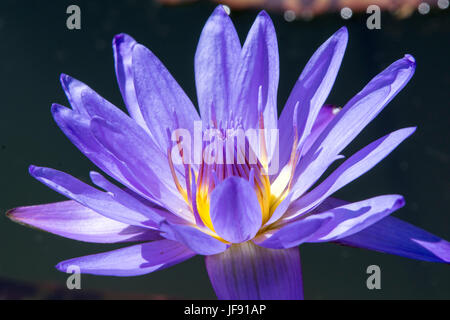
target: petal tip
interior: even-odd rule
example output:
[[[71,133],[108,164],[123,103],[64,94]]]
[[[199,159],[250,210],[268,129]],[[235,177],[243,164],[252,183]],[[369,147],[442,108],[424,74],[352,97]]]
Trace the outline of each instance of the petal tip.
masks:
[[[27,216],[25,215],[23,210],[20,210],[24,207],[17,207],[15,208],[9,209],[5,214],[5,216],[13,222],[16,223],[20,224],[27,227],[35,228],[37,228],[27,223]]]
[[[38,167],[34,166],[35,165],[30,165],[28,168],[29,173],[32,175],[33,175],[35,171]]]
[[[127,35],[123,33],[122,33],[115,35],[113,38],[113,44],[116,44],[122,42],[123,40]]]
[[[259,12],[255,21],[256,22],[258,21],[264,25],[269,24],[273,24],[272,20],[271,19],[269,14],[264,10],[263,10]]]
[[[70,76],[64,73],[61,73],[60,77],[60,81],[63,86],[65,87],[66,86],[71,82],[73,78]]]
[[[340,35],[348,37],[348,28],[345,26],[344,26],[340,28],[336,33]]]
[[[129,42],[135,42],[134,38],[129,35],[125,33],[121,33],[116,35],[115,35],[112,42],[114,47],[116,47],[120,45],[120,44],[128,41]]]
[[[39,179],[39,177],[42,172],[45,168],[33,165],[30,165],[28,168],[29,174],[33,177],[37,179]]]
[[[406,203],[406,202],[403,196],[399,196],[399,197],[395,203],[395,207],[398,209],[403,207]]]
[[[59,271],[64,272],[67,272],[67,265],[63,262],[61,262],[59,263],[54,267]]]
[[[60,113],[64,108],[65,110],[65,107],[56,103],[53,103],[51,106],[51,113],[54,115]]]
[[[346,46],[346,45],[348,41],[348,30],[346,26],[344,26],[335,32],[335,34],[330,38],[334,39],[335,45],[340,44]]]
[[[18,208],[15,208],[7,210],[6,214],[5,212],[6,217],[10,219],[11,220],[15,221],[17,220],[15,216],[14,215]]]
[[[99,172],[94,171],[90,171],[89,174],[90,178],[93,180],[97,178],[101,177],[101,174],[97,173]]]
[[[414,57],[413,56],[409,54],[405,54],[404,59],[407,61],[412,65],[416,65],[416,61]]]
[[[409,133],[408,135],[412,135],[417,129],[417,126],[414,126],[406,128],[407,129]]]
[[[228,14],[224,6],[225,5],[219,4],[219,6],[218,4],[212,14],[212,16],[218,15],[223,16],[228,16]]]
[[[390,196],[394,197],[392,199],[392,203],[391,210],[394,211],[399,209],[405,206],[406,202],[404,196],[398,194],[394,194]]]

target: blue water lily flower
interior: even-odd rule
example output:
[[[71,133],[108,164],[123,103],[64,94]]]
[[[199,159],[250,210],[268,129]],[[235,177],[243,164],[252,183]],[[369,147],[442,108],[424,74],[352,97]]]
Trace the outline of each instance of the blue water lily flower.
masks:
[[[415,128],[400,129],[376,140],[344,161],[326,178],[319,180],[335,161],[342,158],[341,152],[383,109],[410,80],[417,64],[410,54],[392,64],[374,78],[341,109],[325,104],[341,64],[348,38],[347,28],[341,28],[318,48],[303,70],[278,120],[277,113],[277,91],[279,76],[278,48],[274,26],[266,12],[259,13],[242,47],[232,22],[222,6],[218,6],[203,28],[195,57],[195,77],[200,115],[189,98],[154,54],[128,35],[120,34],[113,41],[117,79],[129,116],[114,106],[84,84],[64,74],[60,80],[73,109],[54,104],[52,110],[55,121],[72,142],[98,167],[122,186],[116,185],[99,173],[91,172],[93,187],[67,174],[53,169],[31,166],[29,171],[34,178],[72,200],[57,203],[17,208],[7,212],[10,219],[68,238],[93,243],[139,243],[113,251],[76,258],[59,263],[56,268],[65,272],[71,264],[78,266],[82,273],[118,276],[137,276],[163,269],[198,255],[204,256],[212,285],[219,299],[303,299],[299,245],[306,242],[331,242],[383,252],[421,260],[448,263],[450,259],[450,243],[389,215],[406,204],[401,195],[384,195],[352,203],[330,197],[334,193],[372,168],[414,132]],[[233,140],[238,129],[258,129],[261,148],[254,161],[249,161],[249,153],[233,144],[231,149],[223,148],[219,159],[236,158],[235,151],[243,156],[243,161],[190,163],[185,159],[178,164],[173,157],[174,143],[170,135],[179,128],[194,136],[198,122],[203,130],[215,129],[223,142]],[[268,129],[280,132],[276,144],[269,142]],[[203,142],[199,147],[203,156],[209,145]],[[275,162],[277,170],[269,172]]]

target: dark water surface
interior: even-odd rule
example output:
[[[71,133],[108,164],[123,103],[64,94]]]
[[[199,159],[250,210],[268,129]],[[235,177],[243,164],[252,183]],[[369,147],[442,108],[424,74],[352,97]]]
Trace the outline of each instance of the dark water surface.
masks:
[[[59,84],[59,74],[64,72],[86,83],[119,107],[123,105],[115,79],[111,46],[113,35],[123,32],[128,33],[147,46],[162,60],[191,98],[195,101],[193,59],[200,31],[215,6],[207,3],[174,7],[160,7],[149,1],[19,1],[3,0],[0,4],[0,109],[0,212],[19,206],[59,201],[64,198],[28,176],[27,167],[31,164],[51,167],[68,172],[88,182],[88,171],[97,169],[68,140],[53,121],[50,112],[51,102],[69,105]],[[323,41],[344,24],[349,28],[349,43],[340,73],[328,102],[342,106],[374,76],[392,62],[407,53],[414,55],[417,61],[417,71],[411,82],[388,107],[358,138],[346,151],[347,155],[390,131],[417,124],[418,131],[377,167],[339,192],[338,196],[347,200],[359,200],[382,194],[397,193],[405,196],[407,205],[394,215],[450,240],[449,110],[450,92],[450,18],[448,9],[444,11],[436,10],[425,16],[417,14],[406,20],[396,20],[388,14],[382,16],[382,30],[370,31],[365,26],[365,15],[356,15],[346,22],[337,15],[325,16],[309,21],[286,22],[281,15],[272,14],[278,36],[281,68],[279,102],[281,107],[308,58]],[[337,298],[389,299],[394,298],[450,298],[450,268],[445,265],[415,261],[404,258],[328,244],[301,246],[306,297],[310,299]],[[0,218],[0,278],[5,279],[2,290],[6,292],[13,282],[65,284],[66,275],[55,270],[53,266],[61,260],[111,249],[119,246],[88,244],[69,240],[20,226],[11,222],[2,214]],[[181,298],[214,298],[202,259],[198,257],[180,265],[143,277],[125,278],[82,276],[82,289],[124,293],[161,294]],[[69,31],[65,25],[67,5],[78,3],[82,11],[82,31]],[[372,264],[380,265],[382,273],[382,290],[370,291],[366,288],[366,267]],[[242,41],[257,12],[232,12],[233,19]]]

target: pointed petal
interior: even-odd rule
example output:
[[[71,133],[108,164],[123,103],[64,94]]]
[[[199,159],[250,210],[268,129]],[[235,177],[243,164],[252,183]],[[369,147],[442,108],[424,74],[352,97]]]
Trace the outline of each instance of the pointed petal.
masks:
[[[280,134],[280,167],[284,166],[289,159],[290,152],[294,137],[292,122],[295,106],[298,101],[299,105],[297,123],[301,144],[310,133],[319,112],[330,92],[335,80],[341,64],[345,51],[348,39],[348,30],[344,27],[340,29],[318,48],[306,65],[295,85],[281,114],[279,122]]]
[[[80,268],[81,273],[111,276],[136,276],[150,273],[154,271],[161,270],[184,261],[194,256],[195,254],[177,242],[165,240],[151,242],[132,246],[112,251],[72,259],[61,262],[55,267],[59,270],[66,273],[70,266],[76,266]]]
[[[218,298],[224,300],[296,300],[303,299],[303,294],[301,270],[299,250],[295,248],[280,250],[273,250],[264,248],[257,246],[250,242],[246,242],[238,245],[231,246],[228,250],[223,253],[206,257],[206,266],[210,280]]]
[[[373,120],[407,83],[414,73],[415,67],[415,59],[411,56],[407,54],[404,58],[395,62],[369,82],[364,89],[348,102],[322,133],[302,159],[296,171],[295,182],[295,195],[293,201],[300,196],[312,186],[326,170],[344,148],[354,139],[371,120]]]
[[[141,185],[128,167],[126,161],[122,161],[118,159],[94,138],[90,126],[90,122],[92,118],[97,117],[121,126],[125,126],[129,129],[138,132],[142,131],[141,135],[145,136],[145,142],[148,148],[159,151],[154,153],[154,158],[158,157],[163,161],[167,163],[167,150],[162,153],[148,135],[136,122],[123,112],[102,97],[89,87],[81,82],[66,75],[62,75],[63,85],[66,89],[69,99],[74,110],[73,112],[63,107],[56,105],[52,105],[52,110],[55,120],[65,133],[87,157],[103,170],[110,175],[134,191],[144,196],[149,196],[145,191],[145,185]]]
[[[300,220],[289,223],[278,229],[269,231],[268,234],[256,238],[254,242],[258,245],[266,248],[275,249],[282,249],[295,247],[303,243],[308,241],[308,239],[324,225],[326,225],[332,218],[332,214],[327,213],[322,215],[312,215]]]
[[[85,116],[89,116],[88,112],[85,109],[81,99],[81,95],[87,86],[83,83],[65,74],[61,74],[60,79],[61,84],[69,101],[71,106],[74,111],[81,114]]]
[[[262,215],[261,208],[254,189],[248,181],[242,178],[234,177],[230,177],[215,187],[210,196],[210,212],[211,218],[214,228],[218,235],[224,239],[233,243],[240,243],[251,239],[255,236],[262,224]]]
[[[133,176],[145,190],[146,194],[157,201],[157,203],[168,209],[173,213],[178,215],[188,220],[192,218],[186,203],[178,191],[173,180],[167,159],[161,156],[160,151],[152,143],[149,136],[139,126],[132,126],[125,122],[111,123],[101,118],[94,117],[91,121],[91,130],[98,142],[103,145],[106,149],[118,159],[126,164]]]
[[[291,199],[293,195],[293,193],[289,193],[286,197],[277,207],[270,218],[266,223],[265,225],[267,226],[275,222],[283,216],[289,207],[291,203]]]
[[[302,155],[307,153],[310,148],[327,126],[334,118],[338,113],[341,109],[335,106],[331,105],[324,105],[320,110],[315,121],[310,133],[305,139],[302,149]]]
[[[123,242],[146,241],[161,239],[158,231],[129,225],[107,218],[84,206],[74,201],[66,201],[54,203],[16,208],[8,211],[7,216],[13,221],[43,230],[57,235],[76,240],[97,243],[114,243]]]
[[[135,123],[128,115],[98,94],[98,93],[84,83],[69,76],[63,74],[61,77],[62,84],[73,110],[88,118],[96,117],[100,117],[110,121],[127,121]]]
[[[113,46],[116,75],[119,87],[124,101],[128,111],[132,118],[142,127],[148,132],[148,129],[139,107],[136,95],[136,91],[134,85],[132,66],[132,54],[133,48],[137,43],[132,37],[126,34],[119,34],[114,37]]]
[[[221,4],[219,5],[205,24],[198,45],[195,57],[195,75],[198,100],[201,116],[205,125],[209,125],[211,120],[211,108],[215,109],[215,114],[217,118],[223,121],[229,121],[230,110],[233,86],[233,81],[235,77],[239,62],[241,47],[238,35],[231,20]]]
[[[329,196],[344,186],[368,171],[395,149],[401,143],[415,131],[415,128],[404,128],[389,134],[373,142],[356,153],[347,160],[340,166],[318,186],[298,200],[294,201],[282,219],[285,220],[291,220],[302,215],[312,209]],[[298,191],[294,188],[292,192]]]
[[[241,53],[241,63],[238,69],[235,82],[235,94],[232,105],[233,109],[233,114],[237,117],[242,116],[243,122],[243,127],[247,129],[258,127],[258,101],[259,89],[261,86],[262,92],[262,104],[265,127],[272,129],[277,128],[277,93],[279,77],[279,64],[278,47],[275,30],[272,21],[266,12],[262,11],[257,17],[249,32]]]
[[[398,195],[384,195],[357,202],[344,205],[321,213],[315,214],[309,217],[317,217],[325,215],[328,216],[331,212],[332,218],[322,225],[308,240],[308,242],[325,242],[332,241],[352,235],[361,231],[379,221],[400,208],[404,206],[405,202],[402,196]]]
[[[150,211],[150,208],[146,213],[148,216],[140,212],[135,211],[120,204],[112,199],[111,196],[94,188],[63,172],[48,168],[30,166],[29,171],[32,176],[50,188],[69,198],[74,200],[108,218],[127,224],[149,228],[156,228],[161,218],[158,214]]]
[[[160,231],[164,233],[161,235],[168,239],[177,241],[183,243],[187,247],[198,254],[203,255],[211,255],[220,253],[224,251],[228,248],[228,245],[214,238],[208,234],[202,231],[195,227],[186,225],[180,225],[174,224],[167,222],[162,222],[160,226]]]
[[[135,211],[143,213],[147,216],[151,216],[156,213],[163,218],[168,220],[172,222],[181,223],[186,223],[186,221],[182,219],[161,207],[144,198],[141,197],[130,190],[120,188],[109,181],[100,174],[96,172],[92,171],[90,174],[91,180],[95,185],[107,191],[113,200]]]
[[[127,186],[132,186],[132,184],[126,176],[125,169],[116,158],[105,149],[94,137],[90,130],[90,119],[88,114],[83,115],[67,108],[57,104],[52,104],[52,114],[56,123],[74,145],[87,157],[104,172]]]
[[[155,142],[160,148],[165,153],[170,147],[167,137],[167,129],[172,130],[180,128],[188,130],[193,135],[194,121],[200,121],[197,111],[190,100],[175,80],[164,66],[152,52],[140,44],[136,44],[133,49],[133,58],[132,58],[134,82],[138,102],[143,116]]]
[[[426,231],[394,217],[388,217],[357,233],[341,239],[337,240],[336,243],[353,247],[357,247],[401,256],[414,259],[433,262],[450,263],[450,242],[440,238]]]

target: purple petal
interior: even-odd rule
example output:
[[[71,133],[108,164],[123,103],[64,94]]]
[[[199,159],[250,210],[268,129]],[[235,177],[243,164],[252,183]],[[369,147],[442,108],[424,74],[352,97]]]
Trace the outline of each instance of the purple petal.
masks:
[[[54,119],[60,128],[77,148],[102,170],[119,181],[128,186],[131,186],[118,160],[111,154],[100,144],[97,141],[90,130],[90,120],[88,114],[83,115],[62,106],[53,103],[52,108],[52,112]]]
[[[406,84],[413,75],[415,68],[415,62],[413,56],[407,55],[403,58],[395,62],[369,82],[364,89],[348,102],[345,107],[341,110],[322,133],[302,159],[296,171],[296,182],[293,188],[295,192],[294,200],[300,196],[312,186],[326,170],[339,154],[362,130],[368,123],[378,115],[381,111],[396,95]]]
[[[262,223],[262,214],[261,207],[259,203],[254,189],[248,181],[244,179],[236,177],[230,177],[215,187],[210,196],[210,213],[212,222],[215,230],[219,236],[228,241],[234,243],[240,243],[252,239],[256,234],[260,228]]]
[[[335,80],[341,64],[345,51],[348,39],[348,30],[344,27],[339,30],[318,48],[306,65],[302,73],[297,81],[287,102],[280,116],[280,167],[284,166],[289,159],[292,144],[294,135],[293,130],[292,121],[294,114],[295,104],[299,103],[297,123],[301,144],[307,136],[308,136],[319,112],[330,92]]]
[[[211,108],[215,109],[216,120],[229,121],[231,101],[233,91],[233,82],[239,63],[241,47],[239,38],[231,20],[221,4],[219,5],[208,20],[202,32],[198,45],[195,57],[195,75],[199,107],[203,122],[208,126],[212,118]]]
[[[293,193],[289,193],[286,197],[277,207],[270,218],[266,223],[267,226],[275,222],[283,216],[289,207],[291,203],[291,199],[293,195]]]
[[[303,243],[308,241],[308,239],[324,225],[328,223],[332,218],[332,214],[327,213],[320,215],[312,215],[300,220],[289,223],[278,229],[269,231],[268,234],[261,236],[255,239],[255,243],[262,247],[274,249],[282,249],[295,247]]]
[[[278,48],[275,30],[272,21],[266,12],[262,11],[258,16],[250,30],[241,52],[241,62],[236,75],[236,79],[234,83],[236,93],[232,105],[233,110],[236,117],[242,116],[243,122],[243,127],[247,129],[258,127],[258,99],[260,87],[261,87],[262,99],[261,103],[263,110],[265,128],[277,129],[277,92],[279,77],[279,63]]]
[[[35,178],[50,188],[71,199],[72,199],[106,217],[126,224],[151,228],[156,228],[162,219],[157,213],[150,210],[144,213],[138,212],[124,206],[113,200],[109,194],[100,191],[65,173],[53,169],[30,166],[30,174]]]
[[[349,203],[350,202],[341,199],[330,197],[326,199],[321,203],[315,209],[310,212],[310,214],[314,214],[323,212],[328,211],[337,207],[345,205]]]
[[[349,236],[353,234],[357,233],[384,218],[393,212],[404,206],[405,202],[402,196],[398,195],[384,195],[334,208],[328,211],[321,213],[315,214],[306,218],[324,216],[328,216],[331,212],[332,218],[322,225],[308,240],[308,242],[325,242],[332,241]]]
[[[158,231],[129,225],[107,218],[84,206],[74,201],[66,201],[54,203],[16,208],[8,211],[7,216],[14,221],[23,224],[30,226],[58,235],[68,238],[81,241],[99,243],[113,243],[124,242],[145,241],[161,239]]]
[[[305,139],[302,149],[302,154],[306,154],[312,145],[317,139],[320,135],[334,118],[341,109],[337,107],[332,105],[324,105],[320,110],[318,115],[311,130],[311,132]]]
[[[228,245],[214,238],[206,233],[195,227],[184,225],[180,225],[174,224],[167,222],[162,222],[159,229],[163,232],[162,236],[166,237],[168,239],[177,241],[183,243],[187,247],[198,254],[203,255],[211,255],[220,253],[224,251],[228,248]]]
[[[356,153],[347,160],[340,166],[318,186],[298,200],[294,201],[282,219],[289,220],[302,215],[312,209],[329,196],[344,186],[357,178],[372,168],[394,150],[397,146],[414,132],[416,128],[404,128],[389,134],[373,142]],[[295,188],[293,192],[297,191]]]
[[[362,248],[401,256],[414,259],[435,262],[450,263],[450,242],[433,235],[426,231],[394,217],[388,217],[357,233],[338,240],[336,243],[349,246]]]
[[[110,121],[126,121],[135,123],[135,121],[118,108],[102,97],[90,87],[83,83],[67,75],[62,75],[61,80],[73,110],[89,118],[95,117],[95,116],[103,118]]]
[[[195,255],[194,253],[182,245],[176,242],[167,240],[161,240],[132,246],[112,251],[72,259],[61,262],[55,267],[59,270],[66,273],[70,266],[76,266],[80,268],[81,273],[111,276],[136,276],[146,274],[169,267],[184,261]]]
[[[90,174],[91,180],[94,184],[108,192],[112,199],[117,202],[135,211],[143,213],[148,216],[154,215],[156,213],[163,218],[175,223],[186,223],[186,221],[174,215],[168,211],[161,207],[160,207],[144,198],[127,189],[122,189],[116,186],[100,174],[96,172],[91,172]]]
[[[126,34],[119,34],[114,37],[113,45],[116,75],[120,90],[127,109],[133,119],[142,127],[147,131],[149,130],[142,115],[137,99],[134,84],[132,66],[132,54],[133,48],[137,43],[132,37]]]
[[[85,116],[90,119],[95,117],[100,118],[117,125],[126,127],[128,129],[138,133],[142,136],[146,147],[155,150],[154,157],[159,157],[162,161],[167,162],[167,149],[161,150],[158,148],[159,142],[155,143],[149,136],[147,132],[132,119],[118,108],[102,97],[89,87],[86,85],[66,75],[66,80],[77,84],[76,96],[79,97],[76,104],[81,106]],[[167,132],[165,131],[164,139],[167,141]],[[164,126],[164,130],[168,129]]]
[[[206,257],[206,267],[213,287],[218,298],[225,300],[298,300],[303,299],[303,294],[301,270],[300,257],[298,248],[275,250],[268,249],[257,246],[250,242],[246,242],[238,245],[231,246],[228,250],[223,253]]]
[[[131,125],[125,122],[111,123],[100,118],[94,118],[91,122],[91,129],[96,139],[111,153],[118,159],[127,165],[135,180],[146,189],[146,193],[159,204],[168,209],[173,213],[178,215],[188,220],[193,218],[186,203],[178,191],[171,175],[170,167],[166,159],[160,155],[159,150],[152,143],[149,136],[140,127]]]
[[[81,95],[87,87],[85,84],[65,74],[61,74],[60,79],[61,84],[70,103],[74,111],[81,114],[85,116],[89,116],[88,112],[85,110]]]
[[[91,131],[90,124],[90,120],[94,117],[99,117],[113,123],[117,123],[130,129],[136,131],[142,131],[142,135],[147,136],[145,141],[147,147],[159,151],[154,153],[154,158],[158,157],[162,161],[167,163],[167,155],[161,153],[145,131],[132,119],[120,110],[103,98],[90,88],[84,84],[68,76],[64,76],[64,83],[66,84],[68,95],[77,99],[71,99],[71,104],[76,111],[72,111],[58,105],[53,105],[52,110],[55,120],[63,131],[76,146],[92,161],[104,171],[129,188],[143,196],[149,198],[149,194],[145,191],[145,186],[138,182],[138,178],[132,173],[126,162],[118,159],[102,145],[96,140]],[[170,176],[169,172],[164,173]]]
[[[82,96],[82,100],[84,107],[87,111],[92,119],[97,118],[97,120],[102,119],[102,122],[107,122],[117,130],[123,130],[124,144],[115,146],[117,148],[124,148],[128,146],[127,136],[131,137],[128,139],[137,139],[142,150],[147,150],[147,153],[152,153],[152,162],[159,166],[162,166],[166,169],[158,172],[158,179],[164,181],[169,179],[171,187],[173,183],[168,161],[167,149],[162,150],[158,147],[158,143],[154,142],[146,131],[141,128],[135,121],[119,109],[100,96],[90,88],[86,88],[83,92]],[[129,162],[121,158],[117,161],[126,165],[131,172],[134,168],[129,167]],[[107,148],[110,153],[111,152],[111,148]],[[101,144],[106,148],[106,144]],[[167,139],[167,131],[166,133],[166,141]],[[138,175],[133,177],[137,178]]]
[[[136,44],[133,49],[133,58],[132,58],[134,82],[137,97],[142,114],[152,135],[156,144],[165,152],[171,147],[167,138],[167,129],[173,130],[179,128],[188,130],[193,135],[194,121],[200,121],[197,111],[190,100],[175,80],[164,66],[152,52],[140,44]]]

